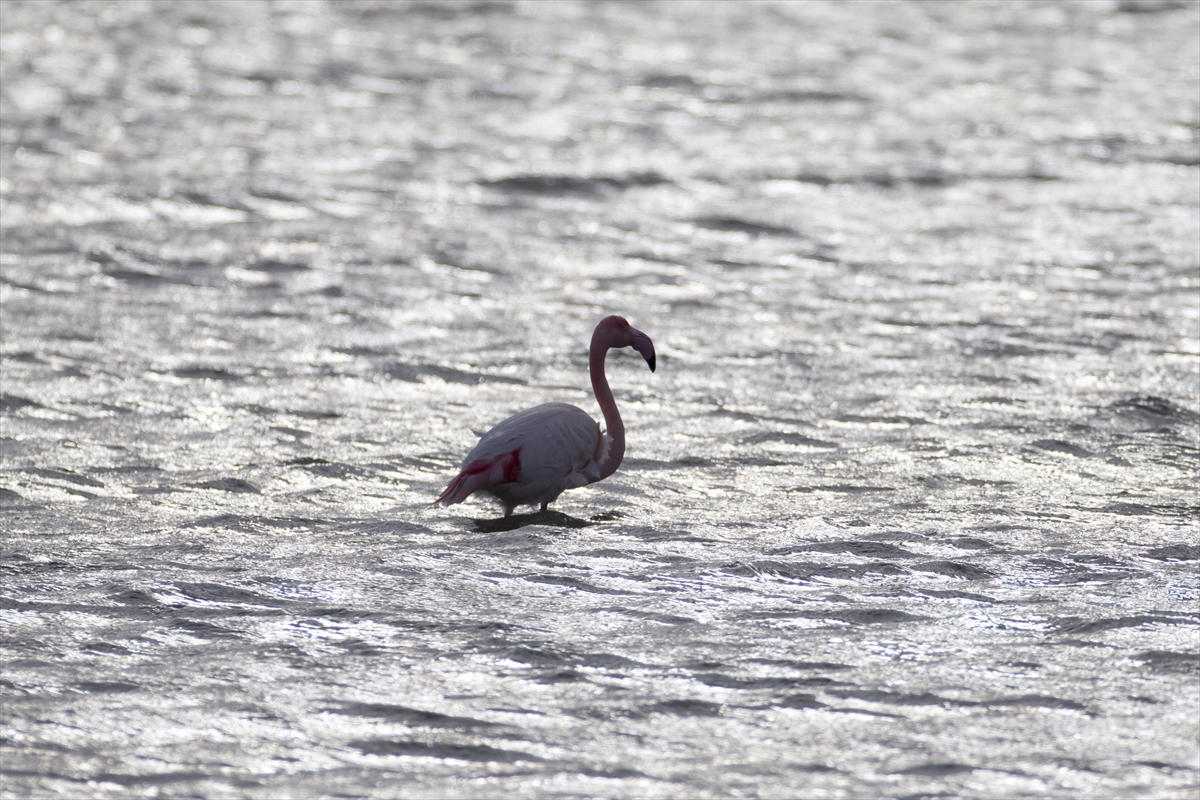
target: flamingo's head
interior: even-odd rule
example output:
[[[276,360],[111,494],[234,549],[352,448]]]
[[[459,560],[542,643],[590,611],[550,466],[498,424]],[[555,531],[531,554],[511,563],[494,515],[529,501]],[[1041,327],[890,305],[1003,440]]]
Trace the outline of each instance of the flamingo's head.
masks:
[[[656,357],[653,342],[646,334],[632,327],[625,318],[618,316],[608,316],[597,327],[597,335],[604,331],[608,342],[608,347],[631,347],[643,356],[652,372],[656,370]]]

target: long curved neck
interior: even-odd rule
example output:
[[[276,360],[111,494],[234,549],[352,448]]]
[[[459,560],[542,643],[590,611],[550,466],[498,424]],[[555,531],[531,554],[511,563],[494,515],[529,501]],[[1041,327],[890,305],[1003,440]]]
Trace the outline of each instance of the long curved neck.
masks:
[[[611,445],[605,458],[598,465],[601,479],[608,477],[616,471],[622,462],[625,449],[625,431],[616,403],[605,374],[605,361],[610,345],[599,329],[593,335],[590,347],[589,361],[590,377],[594,393],[599,404],[606,423],[607,433],[612,439]]]

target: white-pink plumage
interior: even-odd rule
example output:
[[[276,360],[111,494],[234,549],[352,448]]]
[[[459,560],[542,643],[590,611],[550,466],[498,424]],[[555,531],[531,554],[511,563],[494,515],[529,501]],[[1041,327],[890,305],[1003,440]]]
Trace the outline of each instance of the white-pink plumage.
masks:
[[[624,428],[604,372],[605,355],[610,348],[632,347],[644,357],[653,372],[656,366],[653,343],[645,334],[631,327],[623,317],[611,316],[601,320],[593,334],[589,356],[591,382],[607,426],[607,435],[585,411],[566,403],[548,403],[523,411],[501,422],[485,434],[464,461],[462,469],[435,503],[448,505],[461,502],[475,492],[485,491],[501,500],[508,517],[517,505],[540,504],[543,512],[563,491],[602,480],[616,471],[622,461],[625,448]]]

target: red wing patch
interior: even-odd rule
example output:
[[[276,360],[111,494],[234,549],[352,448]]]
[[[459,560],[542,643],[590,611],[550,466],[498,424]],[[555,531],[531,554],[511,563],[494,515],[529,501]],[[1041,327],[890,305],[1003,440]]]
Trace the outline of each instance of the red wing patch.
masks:
[[[513,483],[517,481],[519,477],[521,468],[520,459],[520,448],[507,456],[507,460],[504,466],[503,483]]]
[[[465,476],[476,475],[487,472],[498,466],[502,468],[502,476],[498,483],[511,483],[517,481],[521,468],[519,455],[520,449],[489,459],[478,459],[467,464],[463,469],[461,474]]]

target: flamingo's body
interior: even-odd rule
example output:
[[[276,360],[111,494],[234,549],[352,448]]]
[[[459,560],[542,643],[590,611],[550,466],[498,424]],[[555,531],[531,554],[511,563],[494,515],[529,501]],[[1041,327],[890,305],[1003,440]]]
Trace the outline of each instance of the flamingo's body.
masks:
[[[500,499],[508,517],[517,505],[540,504],[543,512],[563,491],[602,480],[615,472],[624,457],[625,441],[623,425],[604,372],[605,356],[609,348],[632,347],[642,354],[652,371],[656,368],[653,342],[621,317],[609,316],[600,322],[592,337],[589,362],[592,384],[609,432],[605,434],[585,411],[566,403],[548,403],[523,411],[501,422],[485,434],[464,461],[462,469],[435,503],[448,505],[461,502],[474,493],[484,491]]]

